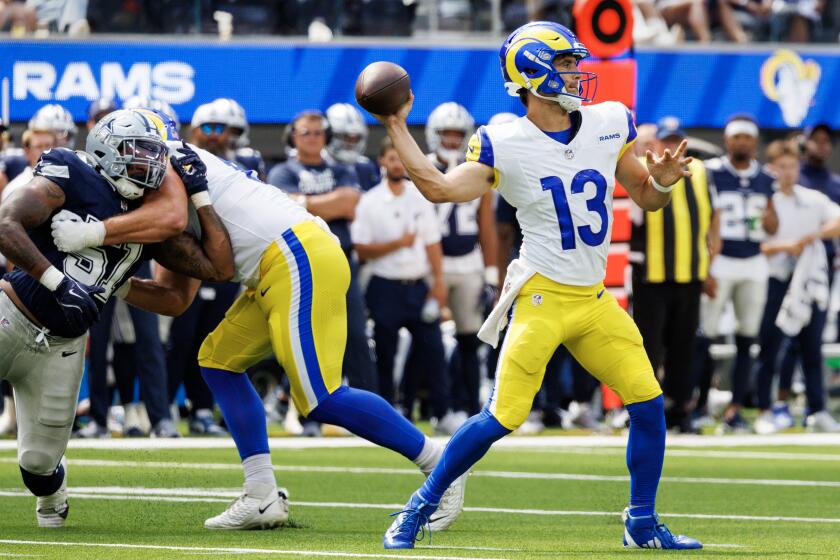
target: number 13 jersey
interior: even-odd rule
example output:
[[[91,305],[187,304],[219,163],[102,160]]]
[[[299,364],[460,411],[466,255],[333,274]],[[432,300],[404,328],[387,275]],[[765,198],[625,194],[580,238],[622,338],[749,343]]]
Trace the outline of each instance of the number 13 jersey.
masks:
[[[561,284],[583,286],[596,285],[604,279],[612,224],[612,205],[617,162],[637,136],[632,117],[624,105],[616,102],[605,102],[595,105],[585,106],[570,115],[572,124],[571,139],[565,144],[549,136],[525,117],[504,124],[481,126],[471,138],[467,151],[467,158],[494,168],[496,189],[517,211],[516,215],[523,233],[520,259],[538,273]]]

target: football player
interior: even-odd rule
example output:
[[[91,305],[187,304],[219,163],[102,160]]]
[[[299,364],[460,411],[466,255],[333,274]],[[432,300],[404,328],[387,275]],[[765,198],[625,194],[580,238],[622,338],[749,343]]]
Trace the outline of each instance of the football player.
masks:
[[[235,163],[244,169],[255,171],[262,182],[266,180],[266,166],[260,151],[251,147],[249,135],[250,128],[244,108],[235,100],[231,98],[219,98],[213,102],[222,109],[221,113],[223,121],[228,127],[230,144],[225,158]]]
[[[385,548],[413,548],[419,531],[437,509],[442,492],[487,452],[492,443],[519,427],[527,418],[548,361],[559,345],[563,343],[582,366],[621,397],[631,417],[627,462],[630,473],[630,505],[624,511],[624,545],[630,547],[682,549],[702,547],[696,540],[672,534],[655,513],[655,497],[666,449],[663,395],[644,350],[638,328],[603,285],[609,240],[612,194],[618,179],[639,206],[652,211],[668,205],[675,182],[687,175],[684,143],[673,153],[666,150],[661,157],[648,151],[646,169],[629,149],[637,133],[628,109],[616,101],[581,106],[592,99],[596,76],[577,67],[590,53],[570,30],[553,22],[531,22],[511,33],[500,50],[501,69],[509,95],[518,96],[527,108],[527,115],[510,123],[479,128],[470,140],[467,161],[444,174],[419,149],[406,124],[413,96],[394,115],[378,117],[397,148],[414,183],[433,202],[465,202],[482,196],[494,188],[516,209],[524,237],[520,258],[510,264],[500,301],[478,335],[494,346],[512,307],[512,315],[500,354],[493,394],[482,412],[469,419],[449,441],[441,461],[420,489],[412,495],[384,536]]]
[[[169,189],[176,189],[177,172],[187,177],[188,188],[198,173],[190,154],[179,154],[171,160],[176,171],[167,171],[168,152],[162,122],[151,113],[119,110],[102,119],[87,138],[86,151],[75,152],[61,148],[45,151],[35,168],[33,179],[0,205],[0,249],[17,267],[0,280],[0,377],[13,385],[18,421],[18,457],[24,485],[37,497],[36,518],[40,527],[63,527],[68,513],[65,450],[71,430],[82,376],[87,332],[108,299],[140,265],[145,253],[141,244],[131,242],[69,252],[56,247],[51,236],[49,218],[57,212],[69,220],[93,224],[138,207],[145,192],[158,190],[166,179]],[[207,269],[232,274],[232,254],[226,233],[209,206],[199,214],[207,239],[207,255],[193,259]],[[159,245],[154,258],[181,271],[182,255],[196,248],[189,236],[181,235]]]
[[[381,177],[379,165],[363,154],[367,143],[368,129],[363,116],[353,105],[345,103],[337,103],[330,106],[325,113],[330,129],[330,139],[327,145],[328,154],[337,162],[354,166],[361,189],[366,192],[380,183]]]
[[[292,200],[290,196],[200,148],[192,147],[206,166],[209,183],[209,197],[231,235],[235,258],[235,279],[247,288],[202,345],[198,357],[203,377],[213,392],[242,460],[245,477],[244,492],[228,509],[204,523],[208,529],[252,529],[277,527],[288,519],[288,496],[277,489],[271,462],[263,403],[244,371],[273,353],[290,379],[293,402],[301,414],[316,421],[340,426],[361,437],[402,454],[427,474],[438,464],[442,450],[378,395],[342,385],[342,366],[348,327],[345,298],[350,280],[350,269],[344,251],[325,223]],[[160,314],[177,315],[188,306],[197,288],[181,275],[159,267],[155,280],[131,279],[125,300],[134,305]],[[148,219],[183,196],[172,192],[172,201],[157,199],[135,211],[104,221],[104,229],[110,242],[116,234],[121,238],[156,242],[159,237]],[[446,529],[462,510],[465,476],[452,485],[432,522],[436,530]],[[53,231],[58,244],[74,248],[90,246],[85,223],[70,222]],[[186,275],[201,279],[207,273],[197,266]],[[193,258],[182,258],[182,269],[192,266]]]
[[[706,282],[708,297],[703,298],[701,309],[701,325],[704,337],[698,341],[698,348],[702,353],[719,333],[720,318],[726,304],[731,300],[737,321],[737,329],[735,334],[736,354],[732,370],[733,399],[725,411],[720,429],[724,432],[751,432],[750,426],[739,413],[745,403],[753,362],[751,348],[759,333],[768,290],[769,271],[766,257],[761,252],[760,246],[767,236],[776,232],[778,222],[772,207],[775,178],[763,169],[756,157],[759,139],[759,129],[754,119],[748,115],[736,115],[730,119],[724,130],[726,155],[706,162],[708,180],[711,187],[716,189],[720,218],[721,250],[712,260]]]
[[[461,398],[452,399],[456,412],[440,421],[435,427],[441,433],[451,434],[471,415],[478,413],[480,376],[478,352],[480,342],[476,336],[487,311],[495,304],[499,274],[497,266],[497,240],[493,194],[489,191],[479,198],[461,203],[444,202],[436,205],[441,228],[444,281],[447,287],[449,305],[455,325],[458,351],[458,369],[453,371],[453,394]],[[447,102],[438,106],[430,113],[425,130],[429,158],[441,172],[447,172],[465,161],[468,141],[474,130],[474,119],[465,107],[455,102]]]

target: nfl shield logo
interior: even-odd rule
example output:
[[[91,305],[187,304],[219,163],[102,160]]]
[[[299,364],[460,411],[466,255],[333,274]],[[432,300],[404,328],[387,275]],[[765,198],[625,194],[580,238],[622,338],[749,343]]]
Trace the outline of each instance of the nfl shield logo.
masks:
[[[542,301],[542,296],[539,294],[534,294],[532,297],[532,305],[537,306],[541,305]]]
[[[564,154],[567,160],[570,160],[574,158],[574,151],[571,149],[569,148],[565,150]]]

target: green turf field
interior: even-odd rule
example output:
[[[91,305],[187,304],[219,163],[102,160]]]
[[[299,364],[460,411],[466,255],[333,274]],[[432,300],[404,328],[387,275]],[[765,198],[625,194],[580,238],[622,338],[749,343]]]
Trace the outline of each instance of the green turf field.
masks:
[[[436,534],[413,551],[391,552],[381,549],[381,538],[392,512],[423,481],[412,465],[395,454],[375,448],[319,449],[277,449],[273,454],[279,484],[289,489],[292,504],[290,527],[266,532],[211,532],[202,528],[203,519],[222,511],[238,493],[242,479],[234,449],[71,449],[68,453],[71,509],[67,527],[59,530],[38,530],[34,516],[34,498],[24,493],[13,449],[0,450],[0,557],[27,557],[60,559],[253,558],[485,558],[489,559],[614,558],[676,554],[662,551],[625,551],[621,546],[622,525],[619,516],[629,492],[622,448],[611,447],[561,449],[548,447],[536,449],[504,448],[493,450],[477,467],[467,487],[467,510],[449,532]],[[826,447],[671,448],[660,489],[658,510],[672,529],[696,537],[708,545],[704,551],[677,555],[687,558],[840,558],[840,446]]]

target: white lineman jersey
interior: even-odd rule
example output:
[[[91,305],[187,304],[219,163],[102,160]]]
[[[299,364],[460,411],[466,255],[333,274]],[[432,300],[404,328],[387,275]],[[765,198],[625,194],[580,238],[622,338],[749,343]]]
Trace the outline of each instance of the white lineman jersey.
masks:
[[[517,219],[524,235],[520,258],[535,271],[561,284],[583,286],[595,285],[604,279],[612,225],[612,205],[617,161],[636,138],[636,132],[630,112],[621,104],[613,101],[581,107],[577,115],[572,114],[573,129],[578,125],[577,132],[567,145],[550,137],[525,117],[504,124],[481,126],[471,138],[466,159],[494,167],[497,191],[517,210]]]
[[[214,209],[224,224],[230,236],[235,262],[235,280],[253,288],[257,279],[260,259],[270,244],[281,237],[284,232],[293,226],[306,220],[319,221],[301,206],[292,200],[281,190],[259,181],[253,171],[247,171],[202,149],[190,144],[191,148],[196,152],[207,167],[208,191]],[[191,208],[189,230],[198,231],[197,218]],[[177,156],[176,150],[181,146],[181,142],[169,141],[170,154]]]

